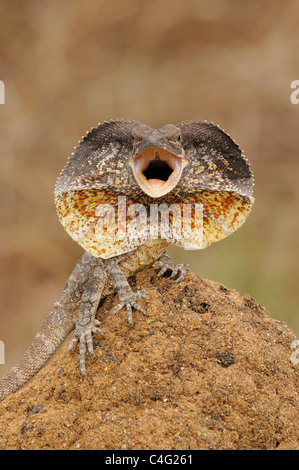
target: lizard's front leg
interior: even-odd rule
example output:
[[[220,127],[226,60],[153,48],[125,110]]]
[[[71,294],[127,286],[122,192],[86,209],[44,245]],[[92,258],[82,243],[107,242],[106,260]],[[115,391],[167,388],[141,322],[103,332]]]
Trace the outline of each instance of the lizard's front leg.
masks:
[[[175,280],[174,282],[177,283],[181,282],[185,277],[187,273],[189,270],[189,265],[187,264],[176,264],[172,262],[166,250],[165,251],[159,259],[159,260],[154,263],[153,266],[155,268],[160,268],[160,270],[157,275],[160,277],[167,271],[172,271],[170,278],[175,278],[179,273],[179,275]]]
[[[75,336],[69,345],[68,350],[71,351],[76,343],[80,341],[80,369],[83,376],[86,376],[86,368],[85,363],[86,349],[88,350],[89,354],[94,355],[92,333],[102,333],[100,328],[98,328],[99,322],[95,317],[103,289],[106,279],[106,271],[103,261],[97,258],[94,258],[90,270],[89,276],[85,284],[79,313],[75,328]]]
[[[141,290],[134,292],[131,288],[126,278],[119,267],[118,264],[123,258],[122,254],[121,256],[112,258],[105,260],[105,264],[107,272],[113,282],[119,297],[120,303],[116,306],[115,311],[116,313],[125,306],[127,311],[129,324],[133,324],[132,313],[132,307],[144,313],[144,309],[140,307],[136,301],[142,298],[146,298],[146,290]]]

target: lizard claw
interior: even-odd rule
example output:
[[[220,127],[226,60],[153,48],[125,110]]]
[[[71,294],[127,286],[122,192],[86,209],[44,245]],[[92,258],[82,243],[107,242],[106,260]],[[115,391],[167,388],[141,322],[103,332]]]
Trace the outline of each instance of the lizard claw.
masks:
[[[187,264],[176,264],[169,260],[160,260],[156,261],[153,265],[154,268],[160,268],[160,270],[156,276],[160,277],[164,275],[166,271],[172,271],[170,278],[174,278],[179,274],[178,278],[173,282],[178,283],[182,281],[183,281],[186,275],[189,270],[189,265]]]
[[[136,292],[130,291],[126,291],[126,293],[122,295],[120,295],[120,302],[115,308],[115,314],[125,306],[127,311],[128,316],[128,320],[130,324],[133,324],[132,311],[133,306],[136,310],[137,310],[145,314],[145,310],[141,307],[139,305],[136,301],[140,299],[144,299],[148,296],[145,290],[140,290]]]
[[[97,333],[102,334],[101,328],[96,327],[101,324],[98,320],[94,320],[86,325],[76,325],[75,331],[75,335],[74,339],[70,342],[68,347],[68,351],[71,351],[75,345],[79,342],[80,344],[79,350],[80,366],[81,375],[86,376],[86,367],[85,363],[86,353],[86,349],[88,350],[89,354],[93,356],[94,354],[92,335],[92,333]]]

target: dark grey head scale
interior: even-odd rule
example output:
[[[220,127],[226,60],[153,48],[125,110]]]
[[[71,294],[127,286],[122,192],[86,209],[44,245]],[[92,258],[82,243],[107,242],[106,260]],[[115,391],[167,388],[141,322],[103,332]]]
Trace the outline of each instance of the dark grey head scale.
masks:
[[[158,140],[165,139],[178,139],[181,133],[180,128],[172,124],[168,124],[158,129],[154,129],[149,126],[142,124],[136,124],[132,130],[133,139],[137,141],[152,137],[154,137]]]
[[[122,172],[123,177],[127,176],[131,176],[133,183],[133,176],[130,168],[122,163],[131,156],[133,145],[132,128],[138,124],[134,121],[124,120],[111,120],[111,121],[100,124],[88,133],[79,144],[71,156],[57,181],[55,189],[55,194],[60,194],[71,190],[107,187],[113,187],[114,177],[113,172],[118,173]]]
[[[188,186],[194,191],[199,189],[232,191],[247,197],[252,198],[253,186],[253,176],[248,163],[237,144],[231,138],[231,137],[218,127],[211,123],[199,121],[185,121],[180,124],[183,145],[187,158],[189,155],[189,169],[181,179],[180,183],[186,190]],[[192,174],[199,173],[198,177],[192,179]]]
[[[136,154],[141,151],[148,147],[158,147],[180,155],[182,154],[181,133],[180,128],[174,125],[170,124],[164,126],[158,129],[154,129],[146,125],[142,124],[137,124],[139,125],[134,126],[132,131],[133,141],[133,154]]]
[[[185,159],[189,163],[184,167],[182,175],[177,184],[177,189],[184,193],[206,190],[233,191],[252,199],[253,178],[248,164],[237,144],[223,131],[211,123],[196,121],[186,121],[176,125],[169,124],[159,129],[155,129],[135,121],[125,120],[112,120],[92,129],[82,140],[69,160],[57,181],[55,194],[59,194],[76,189],[90,189],[105,188],[118,190],[120,186],[120,179],[126,186],[126,191],[137,186],[129,163],[132,157],[148,147],[157,146]]]

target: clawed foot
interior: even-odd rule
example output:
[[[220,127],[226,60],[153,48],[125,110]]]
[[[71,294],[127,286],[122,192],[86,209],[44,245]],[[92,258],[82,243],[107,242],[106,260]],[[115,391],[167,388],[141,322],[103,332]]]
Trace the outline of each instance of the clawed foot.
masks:
[[[136,292],[134,292],[130,289],[131,290],[127,289],[122,293],[121,291],[119,294],[120,303],[115,307],[115,314],[125,306],[127,311],[129,324],[133,324],[132,313],[132,308],[134,308],[139,311],[143,313],[145,312],[143,308],[139,306],[139,305],[136,301],[140,299],[144,299],[148,296],[145,290],[140,290]]]
[[[161,270],[157,273],[158,278],[164,275],[166,271],[172,271],[170,278],[174,278],[178,275],[177,279],[174,280],[175,283],[179,283],[179,282],[183,281],[186,275],[189,270],[189,265],[187,264],[176,264],[171,261],[168,257],[163,259],[161,258],[153,264],[153,267]]]
[[[80,370],[82,375],[86,377],[86,364],[85,366],[86,349],[88,350],[89,354],[93,356],[94,354],[93,346],[92,333],[97,333],[102,334],[101,328],[96,327],[101,324],[98,320],[94,320],[88,324],[83,326],[77,324],[75,330],[75,337],[70,343],[68,347],[68,351],[71,351],[75,345],[79,342],[80,344],[79,356],[80,360]]]

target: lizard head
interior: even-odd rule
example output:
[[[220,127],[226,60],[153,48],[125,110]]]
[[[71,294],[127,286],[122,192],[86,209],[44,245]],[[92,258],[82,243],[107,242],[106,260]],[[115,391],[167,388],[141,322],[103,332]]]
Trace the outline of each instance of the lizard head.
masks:
[[[167,125],[157,130],[145,125],[137,125],[132,129],[133,143],[133,150],[130,162],[134,176],[138,184],[145,193],[151,197],[156,198],[163,196],[172,190],[177,184],[181,177],[183,168],[187,165],[187,161],[181,140],[181,131],[177,126],[171,125]]]
[[[196,249],[203,248],[231,234],[243,224],[250,212],[254,202],[253,193],[253,177],[248,163],[237,144],[223,131],[212,123],[200,121],[184,121],[177,125],[167,125],[157,130],[130,120],[112,120],[98,125],[85,135],[69,159],[67,164],[57,181],[55,189],[55,199],[59,218],[69,234],[85,249],[95,256],[110,257],[130,251],[150,239],[152,235],[147,223],[151,223],[151,207],[156,197],[155,207],[161,212],[157,222],[163,222],[162,211],[165,206],[168,210],[168,220],[174,220],[175,209],[180,208],[182,217],[176,219],[180,224],[182,236],[171,240],[176,245]],[[126,218],[128,225],[132,224],[134,236],[120,236],[124,225],[117,223],[122,217]],[[135,230],[134,222],[140,206],[146,210],[147,222],[140,216],[141,230]],[[202,229],[196,225],[196,207],[201,207],[202,221]],[[106,225],[108,237],[100,237],[102,224]],[[186,216],[190,223],[184,226],[184,208]],[[113,225],[113,220],[119,231],[117,237]],[[122,202],[125,195],[126,207],[124,211]],[[101,209],[109,211],[103,217]],[[163,239],[162,233],[160,228],[159,236]],[[186,215],[190,208],[190,217]],[[113,229],[110,234],[108,226]],[[186,227],[187,235],[183,234]],[[140,209],[140,214],[146,213]]]

